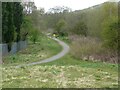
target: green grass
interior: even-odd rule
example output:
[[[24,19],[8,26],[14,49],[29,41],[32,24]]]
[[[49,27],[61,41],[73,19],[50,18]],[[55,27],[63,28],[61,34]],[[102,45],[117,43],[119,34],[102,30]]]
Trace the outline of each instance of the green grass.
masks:
[[[114,71],[117,70],[118,66],[117,64],[107,63],[103,62],[105,63],[96,61],[92,62],[94,61],[88,61],[75,59],[72,55],[69,54],[67,55],[62,58],[55,61],[44,64],[40,64],[44,66],[45,65],[55,65],[59,66],[66,65],[64,66],[74,65],[78,65],[84,68],[84,67],[89,68],[100,68],[106,70],[104,69],[109,69]]]
[[[29,44],[27,48],[23,50],[22,50],[17,53],[16,54],[3,57],[3,62],[4,62],[3,66],[4,66],[8,65],[6,66],[16,65],[28,63],[42,60],[52,56],[58,53],[62,50],[62,47],[55,41],[49,38],[42,34],[39,36],[37,43],[36,41],[36,44],[34,44],[30,41],[29,40]]]
[[[2,68],[3,72],[2,73],[2,87],[5,88],[117,88],[118,86],[118,68],[117,64],[106,63],[95,61],[86,61],[77,59],[74,57],[69,53],[67,55],[55,61],[43,64],[31,66],[26,67],[16,68],[12,66],[7,66]],[[61,48],[57,43],[52,40],[48,39],[45,37],[44,36],[41,40],[41,42],[45,42],[42,44],[43,43],[38,43],[33,46],[33,48],[36,48],[36,50],[38,49],[37,44],[40,44],[40,46],[45,48],[47,48],[42,51],[42,53],[42,55],[44,50],[45,51],[50,54],[46,55],[49,56],[50,56],[56,53],[61,50]],[[32,51],[28,49],[29,52],[31,53],[35,53],[34,50]],[[23,50],[22,53],[20,51],[18,55],[19,56],[23,53]],[[14,62],[10,62],[9,65],[13,65]],[[24,61],[22,62],[18,60],[17,63],[23,63]],[[29,62],[34,61],[32,58],[31,59]],[[65,42],[69,43],[66,39]],[[40,53],[41,51],[36,51]],[[25,58],[28,57],[27,55]],[[34,57],[34,58],[38,59],[35,57]]]
[[[17,69],[13,67],[10,67],[2,68],[3,70],[3,77],[2,84],[3,88],[42,88],[42,87],[47,88],[117,88],[118,82],[118,66],[114,64],[109,63],[95,62],[88,61],[78,60],[74,58],[69,54],[58,60],[44,64],[31,66],[27,67],[22,67]]]
[[[113,71],[112,72],[108,71],[105,70],[100,68],[101,69],[94,68],[82,67],[79,65],[62,65],[64,66],[50,65],[52,66],[47,65],[43,66],[44,65],[35,65],[37,66],[24,67],[16,69],[12,67],[4,68],[3,69],[3,75],[2,84],[3,88],[43,88],[41,87],[48,88],[117,88],[118,82],[117,83],[118,79],[117,72]]]

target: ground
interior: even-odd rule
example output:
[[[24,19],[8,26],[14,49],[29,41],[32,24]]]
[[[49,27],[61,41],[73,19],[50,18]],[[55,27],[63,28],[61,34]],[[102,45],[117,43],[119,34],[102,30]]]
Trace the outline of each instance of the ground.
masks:
[[[3,81],[3,87],[6,88],[10,87],[13,88],[42,88],[40,87],[49,88],[89,88],[113,88],[117,87],[118,84],[117,79],[118,81],[117,72],[114,71],[109,69],[109,72],[108,69],[104,70],[104,69],[99,68],[99,66],[94,68],[82,67],[79,65],[65,65],[61,66],[55,65],[47,65],[43,66],[38,65],[36,66],[24,67],[16,69],[11,67],[7,68],[3,68],[3,78],[2,83]],[[114,68],[114,66],[112,67],[111,65],[111,68]]]
[[[37,54],[38,55],[44,52],[46,52],[49,54],[43,54],[47,56],[43,58],[45,58],[49,57],[55,54],[60,52],[62,48],[60,47],[58,43],[52,40],[47,38],[45,35],[42,39],[40,44],[38,43],[34,44],[36,45],[31,44],[30,43],[29,48],[20,52],[16,55],[12,55],[12,56],[5,57],[5,63],[2,68],[3,71],[2,76],[2,87],[5,88],[43,88],[41,87],[48,88],[117,88],[118,82],[118,68],[117,64],[113,64],[109,63],[98,62],[79,60],[75,58],[69,53],[65,56],[55,61],[43,64],[25,67],[17,68],[14,67],[14,65],[17,65],[23,63],[27,63],[26,60],[26,58],[28,58],[28,62],[38,61],[40,58],[33,55]],[[22,58],[21,55],[25,55],[27,56],[22,59],[24,61],[18,61]],[[44,49],[43,51],[39,51],[39,48],[41,48],[44,47]],[[29,52],[30,52],[31,56],[31,58],[28,53]],[[13,60],[13,56],[15,57],[15,60]],[[33,45],[32,48],[30,46]],[[23,52],[27,52],[27,53],[23,53]]]
[[[3,65],[6,66],[6,65],[9,66],[14,65],[14,66],[27,63],[38,61],[48,58],[56,54],[62,50],[62,47],[55,41],[49,38],[42,34],[38,37],[40,38],[38,40],[34,45],[33,42],[29,41],[28,42],[29,44],[27,48],[23,50],[22,50],[16,54],[7,56],[5,57],[3,57],[3,63],[4,61]]]

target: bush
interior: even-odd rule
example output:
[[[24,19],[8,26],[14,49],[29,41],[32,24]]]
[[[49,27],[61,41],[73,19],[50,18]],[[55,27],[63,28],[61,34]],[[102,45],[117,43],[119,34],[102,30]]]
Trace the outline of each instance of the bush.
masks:
[[[27,35],[30,34],[30,29],[33,27],[31,23],[32,23],[31,20],[32,19],[28,16],[24,16],[23,21],[21,28],[20,34],[21,36],[21,40],[23,40],[23,41],[27,39]]]
[[[95,38],[87,37],[73,36],[71,40],[72,41],[71,48],[71,53],[75,58],[85,60],[91,60],[95,61],[97,60],[110,62],[115,63],[117,62],[117,56],[116,54],[111,52],[107,50],[105,49],[107,48],[102,47],[102,43],[99,39]]]
[[[30,37],[31,41],[35,44],[38,38],[39,32],[37,29],[33,28],[32,30],[31,28]]]
[[[103,23],[103,28],[102,35],[104,43],[103,45],[107,48],[113,50],[115,50],[116,52],[118,45],[118,18],[116,17],[112,17],[110,18]]]
[[[67,35],[65,31],[63,31],[64,28],[66,23],[65,20],[61,19],[62,20],[59,20],[55,26],[55,33],[56,33],[61,36]]]
[[[81,22],[77,23],[73,29],[73,32],[76,34],[80,35],[87,36],[88,29],[85,23],[84,22]]]
[[[72,42],[72,46],[71,44],[72,50],[72,54],[78,58],[82,58],[86,56],[90,56],[91,54],[95,54],[100,53],[101,47],[101,43],[96,40],[92,38],[78,37],[80,38],[78,38]]]

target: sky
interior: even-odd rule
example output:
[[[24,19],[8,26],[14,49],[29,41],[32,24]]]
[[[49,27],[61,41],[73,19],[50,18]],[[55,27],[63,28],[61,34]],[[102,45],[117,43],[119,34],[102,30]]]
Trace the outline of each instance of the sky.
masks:
[[[45,11],[48,11],[50,7],[51,8],[52,8],[56,6],[65,6],[70,7],[73,11],[76,10],[81,10],[95,5],[103,3],[107,1],[110,1],[108,0],[34,0],[35,4],[38,8],[41,7],[45,9]]]

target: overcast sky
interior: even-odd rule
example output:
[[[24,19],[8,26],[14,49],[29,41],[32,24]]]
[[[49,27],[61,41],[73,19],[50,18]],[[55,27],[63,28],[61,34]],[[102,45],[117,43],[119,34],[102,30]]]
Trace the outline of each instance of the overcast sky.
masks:
[[[35,4],[37,7],[41,7],[45,8],[45,12],[46,11],[50,8],[53,8],[55,6],[66,6],[72,8],[72,10],[79,10],[87,8],[101,3],[108,1],[109,0],[34,0]]]

